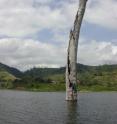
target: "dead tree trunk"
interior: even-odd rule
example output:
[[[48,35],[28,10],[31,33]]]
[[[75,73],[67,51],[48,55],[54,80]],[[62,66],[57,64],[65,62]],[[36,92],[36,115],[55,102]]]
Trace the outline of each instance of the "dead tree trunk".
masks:
[[[76,102],[77,98],[77,74],[76,70],[77,62],[77,56],[78,42],[80,31],[81,26],[83,17],[84,16],[87,0],[79,0],[79,7],[75,20],[73,29],[70,31],[69,42],[67,57],[66,75],[66,100],[70,100],[74,101],[75,100]]]

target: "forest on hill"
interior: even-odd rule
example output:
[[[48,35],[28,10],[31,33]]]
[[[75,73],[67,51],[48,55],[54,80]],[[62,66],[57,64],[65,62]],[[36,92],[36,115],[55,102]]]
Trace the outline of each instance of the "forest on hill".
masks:
[[[22,72],[15,68],[10,67],[4,64],[0,63],[0,88],[16,89],[27,90],[46,91],[64,91],[65,89],[65,67],[57,68],[33,68],[24,72]],[[79,81],[78,82],[78,86],[79,90],[83,90],[100,91],[106,90],[117,91],[117,65],[109,65],[91,66],[81,64],[77,64],[77,72],[78,72],[77,76]]]

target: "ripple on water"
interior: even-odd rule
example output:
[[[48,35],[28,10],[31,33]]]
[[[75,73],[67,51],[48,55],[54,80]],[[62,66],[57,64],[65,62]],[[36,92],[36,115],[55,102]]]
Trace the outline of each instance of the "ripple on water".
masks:
[[[108,93],[109,92],[103,93],[79,93],[78,100],[78,102],[76,103],[69,102],[65,101],[65,93],[54,93],[56,92],[51,93],[45,92],[46,93],[36,92],[27,92],[0,90],[0,124],[51,124],[117,124],[117,118],[116,120],[117,114],[117,94],[116,92],[112,92]]]

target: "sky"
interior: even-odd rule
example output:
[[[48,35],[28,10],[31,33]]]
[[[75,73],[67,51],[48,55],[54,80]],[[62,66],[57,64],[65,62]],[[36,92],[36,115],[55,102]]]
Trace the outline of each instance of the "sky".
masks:
[[[23,71],[35,67],[58,67],[65,66],[66,62],[67,50],[69,38],[69,32],[73,25],[76,13],[78,9],[78,0],[0,0],[0,62],[19,69]],[[78,49],[78,63],[89,65],[115,64],[117,64],[117,0],[88,0],[87,5],[86,11],[84,17],[81,29],[79,42]]]

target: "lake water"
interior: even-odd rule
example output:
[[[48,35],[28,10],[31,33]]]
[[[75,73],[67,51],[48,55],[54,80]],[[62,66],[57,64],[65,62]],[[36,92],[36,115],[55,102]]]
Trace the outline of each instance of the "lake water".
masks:
[[[73,103],[65,101],[65,93],[49,93],[32,92],[16,91],[0,90],[0,124],[117,124],[117,92],[113,92],[107,93],[109,92],[95,93],[79,93],[78,99],[78,103]]]

